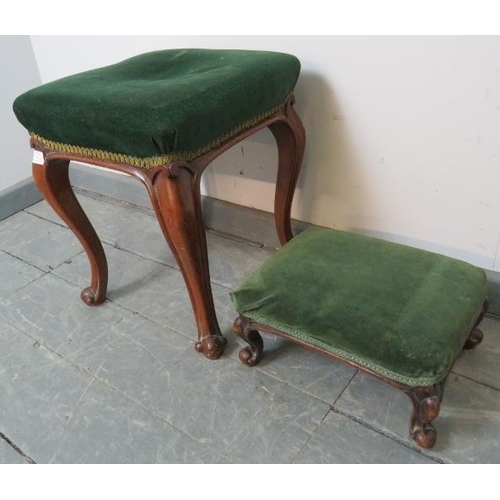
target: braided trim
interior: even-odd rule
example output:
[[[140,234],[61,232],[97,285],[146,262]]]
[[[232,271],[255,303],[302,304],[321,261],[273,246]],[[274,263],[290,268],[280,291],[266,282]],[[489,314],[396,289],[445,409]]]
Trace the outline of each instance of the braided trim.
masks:
[[[445,378],[450,370],[452,365],[442,372],[433,376],[412,376],[390,370],[379,364],[343,350],[335,347],[300,331],[294,329],[288,326],[264,317],[253,311],[245,311],[239,313],[264,326],[269,326],[277,330],[284,332],[306,344],[314,346],[331,353],[340,358],[349,361],[366,368],[386,378],[410,387],[432,386]]]
[[[34,132],[30,132],[30,136],[46,148],[77,155],[86,156],[95,159],[131,165],[135,167],[150,169],[177,161],[191,161],[208,152],[220,146],[244,130],[248,129],[283,109],[291,98],[294,93],[290,92],[282,103],[244,122],[203,146],[191,151],[187,151],[173,152],[165,155],[148,157],[140,157],[90,148],[53,141],[40,136]]]

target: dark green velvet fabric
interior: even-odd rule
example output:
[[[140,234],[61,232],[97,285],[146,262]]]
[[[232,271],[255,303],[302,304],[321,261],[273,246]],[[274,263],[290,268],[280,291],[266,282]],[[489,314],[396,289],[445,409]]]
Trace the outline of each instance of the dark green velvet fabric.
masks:
[[[385,377],[410,386],[433,385],[446,376],[468,336],[486,295],[487,285],[484,271],[467,263],[425,251],[347,232],[327,229],[310,229],[296,237],[281,249],[258,270],[246,279],[239,289],[232,293],[232,300],[238,312],[259,322],[276,328],[363,366]]]
[[[283,103],[295,86],[300,70],[300,62],[292,55],[263,51],[179,49],[146,53],[109,66],[67,77],[35,88],[18,97],[14,103],[14,111],[18,119],[30,132],[52,141],[140,157],[159,156],[174,152],[184,152],[199,149],[242,124]]]

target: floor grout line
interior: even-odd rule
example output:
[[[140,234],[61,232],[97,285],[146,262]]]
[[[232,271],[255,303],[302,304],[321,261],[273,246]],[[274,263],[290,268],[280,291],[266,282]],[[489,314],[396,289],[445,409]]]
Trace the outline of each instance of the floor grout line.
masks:
[[[342,390],[331,406],[332,408],[333,409],[334,409],[336,404],[344,393],[352,381],[359,371],[360,370],[355,370],[354,374],[352,376]]]
[[[92,378],[97,380],[107,386],[109,389],[117,392],[135,404],[139,406],[145,411],[158,418],[177,431],[189,437],[189,438],[202,445],[218,456],[225,460],[232,461],[231,458],[203,443],[196,437],[179,428],[173,423],[166,419],[156,412],[143,404],[104,379],[98,376],[98,369],[95,373],[65,356],[58,351],[47,345],[40,339],[5,320],[11,326],[24,335],[38,343],[40,347],[42,347],[63,361],[73,366],[83,373]],[[314,433],[326,416],[331,410],[331,405],[327,402],[292,385],[266,372],[259,370],[262,375],[276,381],[305,396],[314,399],[323,404],[328,408],[323,418],[313,432]],[[193,339],[168,327],[161,327],[166,328],[171,332],[189,341],[194,343]],[[129,311],[147,321],[159,325],[152,320],[143,316],[139,313],[133,311],[123,307],[122,309]],[[238,364],[241,362],[229,356],[225,360]]]
[[[353,415],[338,409],[339,408],[332,408],[332,411],[346,418],[363,426],[368,429],[393,441],[401,445],[410,450],[420,454],[438,463],[445,463],[443,459],[428,454],[422,449],[414,446],[399,436],[385,432],[383,430],[371,423]]]
[[[455,371],[452,369],[450,373],[456,376],[461,377],[468,380],[485,387],[491,390],[493,390],[497,392],[500,392],[500,388],[492,386],[487,383],[480,381],[477,380],[468,376]]]
[[[326,405],[330,408],[333,406],[330,402],[323,399],[321,397],[311,393],[304,389],[296,386],[274,374],[266,371],[258,366],[252,367],[252,368],[260,373],[273,379],[276,381],[281,383],[295,390],[300,392],[305,395],[314,399]],[[232,358],[233,360],[242,363],[238,359]]]
[[[45,273],[50,272],[51,269],[47,270],[43,269],[28,261],[16,255],[11,253],[8,251],[4,249],[0,249],[0,251],[13,258],[36,269]]]
[[[141,407],[143,410],[159,419],[172,428],[199,444],[203,446],[221,458],[229,462],[233,462],[230,458],[213,449],[195,437],[184,431],[173,424],[154,411],[128,395],[104,379],[98,376],[98,370],[94,373],[83,366],[66,357],[58,351],[47,345],[40,339],[21,329],[7,320],[2,318],[10,326],[23,335],[38,343],[38,347],[42,347],[63,361],[75,367],[81,372],[105,385],[111,390],[117,392],[135,404]],[[167,328],[173,333],[179,335],[183,338],[191,341],[193,340],[170,328]],[[25,456],[32,460],[29,456],[18,450],[15,445],[5,438],[15,449]],[[140,316],[148,321],[152,321],[150,319]],[[86,387],[85,394],[90,386]],[[83,397],[80,397],[79,402],[81,401]],[[235,362],[232,358],[227,358]],[[0,437],[4,436],[0,432]]]
[[[140,205],[131,202],[127,202],[119,199],[100,194],[78,187],[74,187],[75,193],[98,202],[103,202],[115,207],[124,208],[137,211],[146,214],[156,221],[157,218],[153,208]],[[250,246],[255,247],[272,250],[276,250],[276,248],[272,246],[266,245],[256,241],[246,239],[242,237],[233,235],[213,228],[205,223],[205,229],[216,234],[216,235],[226,239],[250,245]]]
[[[297,453],[290,462],[291,464],[295,464],[297,459],[304,450],[310,441],[316,433],[330,412],[332,412],[332,408],[330,406],[327,411],[321,420],[310,435],[308,437]]]
[[[99,369],[94,373],[90,370],[68,358],[53,348],[45,344],[39,339],[20,329],[16,326],[4,320],[8,324],[22,334],[38,343],[38,347],[42,347],[64,362],[74,367],[79,371],[90,377],[91,381],[85,389],[83,393],[80,397],[77,406],[81,404],[83,398],[95,380],[103,384],[111,390],[118,393],[148,413],[159,419],[170,427],[194,441],[198,444],[203,446],[221,458],[233,462],[230,458],[213,449],[195,437],[184,431],[173,424],[154,411],[128,395],[104,379],[98,376]],[[34,463],[36,463],[31,457],[20,450],[7,438],[0,432],[0,437],[2,437],[13,447],[20,453],[25,456]]]
[[[24,458],[31,464],[36,464],[36,462],[10,439],[3,433],[0,430],[0,439],[2,439],[10,446],[19,454]]]
[[[122,247],[106,239],[100,239],[104,247],[108,246],[118,251],[122,251],[130,255],[158,264],[182,274],[179,268],[160,260],[139,253],[126,247]],[[37,267],[22,259],[13,255],[10,256],[15,257],[24,262],[44,272],[51,272],[60,268],[66,263],[67,259],[56,266],[46,271]],[[225,284],[211,278],[211,283],[230,291],[233,289]],[[85,252],[83,250],[69,258],[71,259],[80,255]],[[67,282],[75,284],[76,283],[66,278],[64,278]],[[61,227],[69,231],[70,231],[67,226],[61,225]],[[39,218],[51,222],[53,222],[40,216]],[[168,252],[168,246],[165,241],[165,248]]]
[[[166,328],[171,331],[179,335],[192,341],[193,343],[197,340],[182,332],[177,330],[171,326],[169,326],[162,322],[159,322],[153,319],[143,315],[141,312],[137,311],[117,302],[110,298],[106,298],[104,303],[108,302],[108,303],[112,304],[117,307],[142,318],[153,323],[158,326],[162,328]],[[74,282],[63,276],[57,274],[53,274],[51,270],[50,272],[46,273],[49,274],[55,278],[61,280],[77,289],[79,289],[78,285]],[[196,330],[196,326],[193,320],[193,330]]]
[[[131,402],[138,406],[146,412],[154,416],[178,432],[188,437],[195,442],[211,451],[211,452],[229,462],[233,462],[230,458],[217,451],[205,443],[201,442],[198,438],[179,428],[161,415],[156,412],[139,401],[133,398],[115,386],[109,383],[107,380],[100,378],[96,375],[96,379],[100,382],[104,384],[112,390],[118,393],[127,399]]]
[[[118,199],[114,197],[108,196],[80,187],[76,186],[72,186],[75,193],[76,194],[96,201],[101,202],[117,207],[121,208],[125,208],[138,211],[147,214],[153,218],[156,218],[153,207],[148,207],[131,202]]]
[[[176,264],[175,266],[147,255],[142,254],[128,248],[119,245],[113,241],[106,238],[100,238],[102,243],[116,250],[123,251],[131,255],[156,263],[160,264],[168,268],[181,272],[178,266]],[[273,247],[269,247],[263,246],[249,240],[243,240],[236,237],[231,237],[219,231],[214,230],[210,228],[205,229],[217,237],[231,241],[235,241],[255,248],[255,247],[271,251]],[[71,232],[71,230],[62,222],[57,222],[35,213],[26,212],[33,216],[56,225]],[[232,288],[211,278],[211,282],[228,290],[232,290]],[[169,250],[167,242],[165,240],[165,249],[168,253]],[[64,262],[53,268],[55,269],[59,268]]]

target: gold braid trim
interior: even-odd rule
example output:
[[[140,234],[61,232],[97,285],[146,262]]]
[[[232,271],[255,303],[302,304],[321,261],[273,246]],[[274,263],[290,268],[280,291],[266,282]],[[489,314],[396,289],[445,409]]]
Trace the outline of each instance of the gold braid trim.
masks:
[[[213,149],[218,147],[241,132],[255,125],[283,109],[293,95],[291,91],[287,96],[285,101],[269,110],[246,121],[210,142],[201,147],[191,151],[173,152],[165,155],[142,158],[124,154],[105,151],[99,149],[89,148],[57,142],[42,137],[30,131],[30,136],[46,148],[77,155],[85,156],[100,160],[126,164],[141,168],[150,169],[177,161],[191,161],[208,152]]]

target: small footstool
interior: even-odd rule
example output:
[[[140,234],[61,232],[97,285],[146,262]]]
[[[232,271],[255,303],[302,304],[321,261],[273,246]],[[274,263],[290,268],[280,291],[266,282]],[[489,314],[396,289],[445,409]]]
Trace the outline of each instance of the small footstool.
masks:
[[[176,49],[146,53],[109,66],[74,75],[37,87],[18,97],[13,106],[17,118],[29,131],[33,149],[33,177],[43,196],[79,239],[90,261],[91,283],[80,295],[87,305],[96,305],[105,301],[107,286],[107,262],[101,242],[73,192],[68,177],[69,161],[77,161],[128,174],[139,180],[147,190],[161,229],[183,274],[190,297],[198,332],[197,350],[212,359],[219,357],[226,343],[218,324],[213,301],[201,204],[200,183],[202,173],[211,162],[230,147],[267,126],[276,138],[279,155],[275,202],[275,222],[281,244],[291,239],[290,210],[304,151],[305,135],[303,126],[293,107],[293,90],[300,72],[300,62],[293,55],[263,51],[187,49]]]
[[[486,312],[487,281],[483,270],[461,261],[425,251],[364,236],[331,229],[308,229],[285,245],[230,295],[239,315],[233,329],[250,345],[239,352],[240,360],[250,366],[256,365],[263,356],[263,342],[259,331],[278,335],[341,360],[387,382],[408,394],[414,407],[410,422],[410,435],[421,447],[430,448],[436,443],[436,432],[431,423],[438,415],[446,378],[462,348],[470,349],[482,340],[482,332],[476,328]]]

